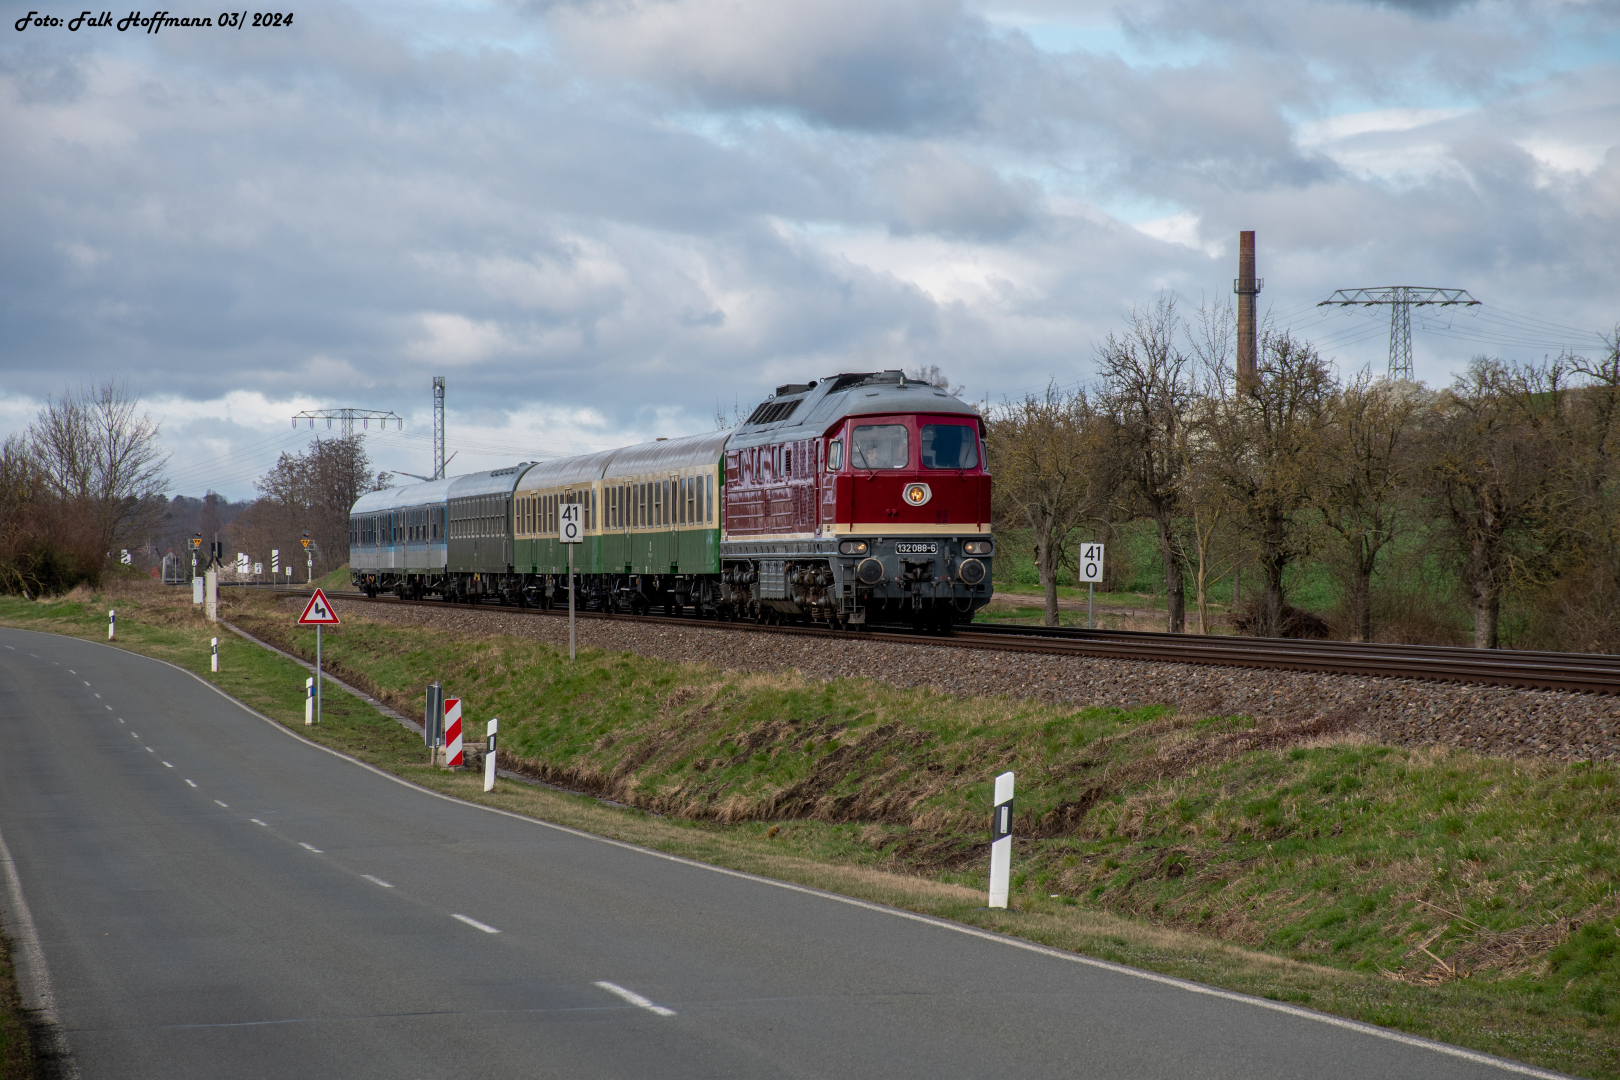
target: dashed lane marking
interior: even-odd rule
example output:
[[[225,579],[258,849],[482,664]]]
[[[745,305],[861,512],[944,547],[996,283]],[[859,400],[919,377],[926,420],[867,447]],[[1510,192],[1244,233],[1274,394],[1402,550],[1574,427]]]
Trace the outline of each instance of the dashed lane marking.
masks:
[[[93,696],[99,700],[102,696],[98,693],[97,693]],[[111,711],[109,706],[109,711]]]
[[[218,805],[224,808],[229,808],[227,804],[217,799],[213,801]]]
[[[266,826],[266,823],[261,820],[256,818],[251,819],[252,822],[261,826]]]
[[[161,762],[166,767],[171,768],[175,767],[172,764],[166,761]]]
[[[155,753],[155,751],[150,747],[145,747],[146,751]]]
[[[502,932],[498,929],[459,913],[452,913],[451,917],[457,920],[488,934],[496,934]]]
[[[195,782],[188,778],[185,781],[190,787],[195,788],[198,786]]]
[[[596,981],[594,985],[608,991],[629,1003],[658,1015],[667,1017],[677,1015],[675,1011],[655,1003],[643,996],[616,984],[605,981]]]
[[[395,888],[392,884],[372,875],[366,874],[362,874],[363,878],[385,888]]]
[[[323,853],[321,849],[316,848],[308,843],[303,842],[299,842],[299,846],[300,846],[313,853]]]

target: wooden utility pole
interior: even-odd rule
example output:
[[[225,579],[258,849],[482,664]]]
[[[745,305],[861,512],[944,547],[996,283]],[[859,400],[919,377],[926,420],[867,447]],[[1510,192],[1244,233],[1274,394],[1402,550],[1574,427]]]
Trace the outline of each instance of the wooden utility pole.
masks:
[[[1240,388],[1252,384],[1257,377],[1258,359],[1256,312],[1256,298],[1264,285],[1264,280],[1256,278],[1255,245],[1255,232],[1250,230],[1240,232],[1239,274],[1234,283],[1234,291],[1238,296],[1237,321],[1237,380]]]

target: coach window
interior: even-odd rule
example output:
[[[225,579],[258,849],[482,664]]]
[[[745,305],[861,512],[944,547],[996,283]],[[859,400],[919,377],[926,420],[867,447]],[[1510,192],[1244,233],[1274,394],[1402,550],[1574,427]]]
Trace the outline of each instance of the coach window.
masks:
[[[850,461],[853,468],[871,470],[908,468],[909,462],[909,437],[906,427],[900,424],[856,426],[853,431]]]
[[[706,523],[713,524],[715,511],[714,488],[714,479],[712,474],[705,474],[705,498],[707,509]]]

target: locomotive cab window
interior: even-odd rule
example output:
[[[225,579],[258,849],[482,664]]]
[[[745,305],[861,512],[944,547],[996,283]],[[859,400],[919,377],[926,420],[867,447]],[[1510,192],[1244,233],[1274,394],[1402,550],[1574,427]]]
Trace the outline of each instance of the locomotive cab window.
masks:
[[[978,465],[978,442],[976,428],[960,424],[926,424],[921,427],[920,438],[921,456],[923,467],[931,469],[972,469]]]
[[[835,439],[830,443],[827,461],[827,471],[835,472],[842,468],[843,452],[843,439]]]
[[[909,467],[909,434],[905,426],[900,424],[856,426],[853,431],[850,459],[853,468],[870,470],[889,469],[903,469]]]

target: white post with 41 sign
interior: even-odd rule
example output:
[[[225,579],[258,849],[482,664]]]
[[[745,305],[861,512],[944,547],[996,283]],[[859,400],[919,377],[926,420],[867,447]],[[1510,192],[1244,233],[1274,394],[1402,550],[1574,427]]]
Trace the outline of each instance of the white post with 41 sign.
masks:
[[[1078,565],[1078,579],[1088,584],[1088,629],[1093,627],[1093,605],[1095,584],[1102,580],[1104,561],[1104,544],[1083,544]]]
[[[559,504],[559,541],[567,546],[568,556],[569,649],[571,662],[576,658],[576,634],[575,627],[576,595],[574,565],[574,546],[582,542],[582,512],[580,502]]]

